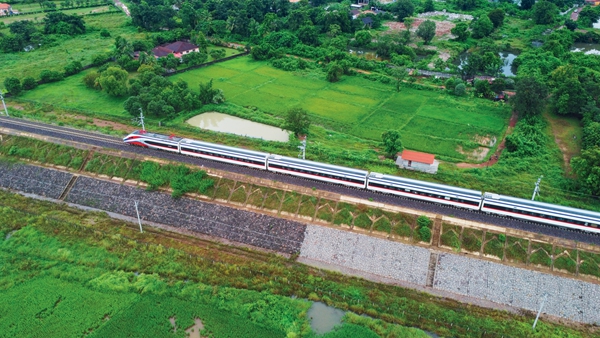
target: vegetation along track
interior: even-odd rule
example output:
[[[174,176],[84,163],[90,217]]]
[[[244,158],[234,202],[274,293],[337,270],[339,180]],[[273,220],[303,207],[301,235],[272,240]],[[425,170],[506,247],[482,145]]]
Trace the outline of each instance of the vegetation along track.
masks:
[[[264,171],[191,157],[150,149],[138,147],[134,148],[125,144],[118,138],[91,132],[77,130],[18,119],[1,117],[0,122],[0,127],[21,131],[36,135],[40,135],[88,145],[92,147],[103,147],[145,156],[152,157],[204,167],[247,175],[253,177],[267,179],[305,187],[327,191],[393,205],[444,215],[531,232],[593,244],[600,244],[600,236],[578,231],[531,223],[513,219],[489,215],[481,212],[469,211],[451,207],[363,190],[333,185],[322,182],[300,179],[295,177]]]

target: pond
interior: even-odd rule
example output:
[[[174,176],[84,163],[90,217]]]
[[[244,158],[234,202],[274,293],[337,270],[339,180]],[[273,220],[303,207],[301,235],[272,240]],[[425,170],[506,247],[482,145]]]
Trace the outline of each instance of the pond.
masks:
[[[258,138],[270,141],[288,142],[290,133],[279,128],[220,113],[212,112],[207,112],[193,117],[187,120],[186,123],[202,129],[234,134],[247,137]]]
[[[518,55],[512,53],[508,51],[504,51],[499,53],[502,63],[501,69],[501,73],[507,76],[516,76],[516,69],[512,65],[514,60]],[[468,62],[469,52],[464,52],[458,55],[460,56],[454,61],[454,64],[458,65],[459,69]]]
[[[586,54],[599,55],[600,55],[600,44],[588,43],[574,43],[571,49],[571,52],[582,52]]]
[[[330,331],[337,325],[341,324],[342,319],[345,314],[345,311],[332,307],[328,306],[321,302],[314,302],[310,308],[307,313],[310,322],[311,328],[316,334],[322,334],[326,333]]]

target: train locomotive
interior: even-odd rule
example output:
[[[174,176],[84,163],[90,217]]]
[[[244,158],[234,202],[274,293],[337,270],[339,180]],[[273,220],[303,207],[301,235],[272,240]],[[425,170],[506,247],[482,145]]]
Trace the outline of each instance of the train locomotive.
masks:
[[[124,137],[123,141],[127,144],[160,150],[263,170],[357,188],[461,208],[480,211],[487,213],[539,223],[600,234],[600,213],[596,212],[529,200],[491,193],[422,181],[340,166],[249,150],[178,137],[137,130]]]

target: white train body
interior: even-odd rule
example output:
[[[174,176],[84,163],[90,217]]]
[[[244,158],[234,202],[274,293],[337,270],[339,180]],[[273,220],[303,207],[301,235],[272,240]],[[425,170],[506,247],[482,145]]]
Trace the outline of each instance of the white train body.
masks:
[[[441,204],[468,209],[535,222],[600,234],[600,213],[596,212],[495,194],[445,185],[371,172],[363,170],[282,156],[183,138],[141,131],[135,131],[122,139],[128,144],[167,151],[232,164],[336,184],[384,193]]]

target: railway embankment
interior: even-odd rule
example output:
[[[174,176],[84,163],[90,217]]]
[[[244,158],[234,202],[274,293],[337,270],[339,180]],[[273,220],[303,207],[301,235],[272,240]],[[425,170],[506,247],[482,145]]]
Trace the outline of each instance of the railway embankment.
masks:
[[[513,238],[516,234],[509,232],[501,233],[502,228],[484,226],[440,216],[433,223],[436,239],[427,243],[416,241],[414,237],[377,230],[373,221],[368,228],[357,226],[357,216],[341,219],[334,214],[331,221],[317,217],[319,211],[311,209],[312,218],[301,213],[303,198],[294,193],[294,204],[286,204],[282,195],[278,203],[267,203],[268,193],[264,192],[260,208],[249,203],[249,197],[241,198],[234,193],[240,188],[235,181],[221,178],[210,196],[216,203],[185,197],[175,201],[167,193],[145,191],[142,184],[116,178],[79,176],[75,180],[73,173],[30,165],[3,165],[0,169],[0,186],[7,188],[55,199],[62,197],[67,202],[129,216],[135,217],[134,199],[138,201],[143,219],[181,229],[284,253],[299,253],[299,260],[308,264],[331,267],[346,273],[354,274],[379,281],[406,286],[480,305],[502,308],[510,307],[535,311],[546,293],[547,297],[544,314],[584,323],[600,323],[600,285],[591,276],[579,274],[579,268],[589,263],[589,257],[579,253],[577,244],[558,240],[547,242],[532,233],[511,242],[506,238],[501,254],[485,247],[502,236]],[[574,257],[575,269],[567,270],[536,264],[542,252],[552,261],[569,256],[569,251]],[[351,212],[343,208],[351,202],[359,202],[340,196],[330,209],[345,211],[350,215],[365,206]],[[475,245],[462,241],[463,247],[452,247],[454,239],[478,238]],[[389,213],[398,208],[378,205]],[[515,246],[523,250],[524,257],[520,257]],[[260,190],[256,187],[241,190],[250,192]],[[337,196],[327,195],[327,201],[333,201]],[[381,220],[384,214],[371,218]],[[386,214],[392,222],[395,216]],[[414,219],[418,212],[412,210]],[[370,201],[362,201],[366,206]]]

